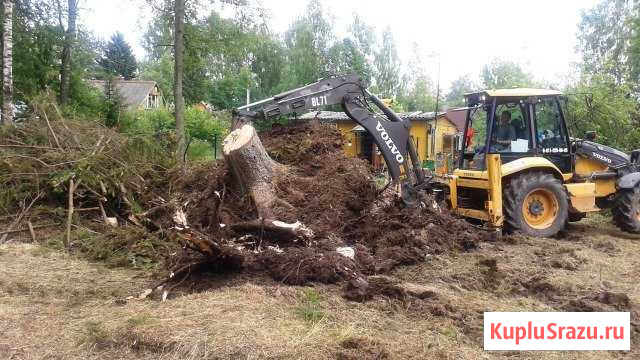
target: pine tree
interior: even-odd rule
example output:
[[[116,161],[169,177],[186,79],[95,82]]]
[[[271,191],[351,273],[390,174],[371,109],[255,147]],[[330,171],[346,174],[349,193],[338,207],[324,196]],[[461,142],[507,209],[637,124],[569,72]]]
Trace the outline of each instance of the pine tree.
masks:
[[[109,74],[123,77],[126,81],[136,77],[137,68],[137,64],[130,45],[125,41],[124,37],[120,32],[116,32],[111,38],[104,51],[104,55],[98,62],[108,75]]]

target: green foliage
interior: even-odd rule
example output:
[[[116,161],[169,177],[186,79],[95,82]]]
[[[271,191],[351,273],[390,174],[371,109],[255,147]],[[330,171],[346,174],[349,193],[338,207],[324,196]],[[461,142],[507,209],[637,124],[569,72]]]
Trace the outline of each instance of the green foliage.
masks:
[[[187,155],[188,160],[195,162],[201,162],[213,160],[214,150],[213,146],[219,146],[229,130],[230,124],[230,114],[226,112],[219,112],[215,114],[193,107],[188,107],[185,112],[185,127],[188,144]],[[122,117],[120,124],[120,131],[133,137],[144,139],[153,139],[164,148],[171,149],[175,147],[176,138],[175,131],[175,119],[172,113],[165,108],[150,110],[142,110],[128,113]]]
[[[285,42],[287,50],[288,69],[287,70],[288,78],[284,84],[288,88],[312,82],[326,75],[328,71],[328,53],[329,45],[332,41],[334,36],[332,25],[319,0],[310,0],[304,16],[295,22],[285,34]]]
[[[140,73],[139,78],[143,80],[154,80],[162,91],[166,102],[171,103],[173,102],[173,90],[174,76],[173,59],[171,54],[167,52],[161,55],[161,57],[154,60],[150,60],[140,63]]]
[[[519,65],[513,62],[494,59],[491,63],[484,66],[481,73],[484,89],[495,89],[521,87],[530,87],[534,85],[534,82],[531,76],[524,71]]]
[[[469,75],[464,75],[459,77],[452,82],[450,86],[449,92],[445,95],[445,101],[448,106],[455,107],[460,107],[465,106],[464,95],[465,94],[479,89],[476,83],[471,79]]]
[[[398,98],[404,111],[435,111],[437,90],[431,79],[427,74],[422,60],[420,56],[418,47],[414,43],[414,56],[409,62],[409,69],[408,74],[404,76],[404,83],[401,88]]]
[[[365,83],[369,83],[373,75],[373,70],[364,53],[360,50],[352,39],[348,38],[344,38],[342,41],[335,44],[329,49],[328,56],[329,63],[328,66],[331,73],[336,74],[342,74],[355,73],[361,76],[361,77]]]
[[[209,101],[217,108],[230,108],[239,106],[245,103],[246,95],[246,89],[252,87],[251,73],[247,68],[242,68],[239,72],[227,73],[220,81],[214,82],[211,86]]]
[[[207,162],[215,160],[214,155],[219,156],[221,153],[219,148],[217,154],[214,154],[214,148],[212,142],[208,142],[196,139],[192,139],[188,144],[187,153],[187,160],[191,163],[198,163]],[[222,142],[222,139],[217,140]]]
[[[136,75],[137,69],[137,64],[130,45],[126,42],[122,33],[116,32],[111,38],[105,48],[102,56],[98,61],[98,62],[106,74],[114,76],[120,76],[127,80],[133,79]]]
[[[70,114],[87,118],[98,119],[109,119],[109,113],[114,111],[114,106],[116,105],[113,100],[110,101],[97,89],[83,81],[79,80],[75,82],[72,76],[72,95],[70,103],[64,110],[66,114]],[[112,118],[115,118],[112,113]]]
[[[104,234],[100,234],[81,229],[74,231],[74,249],[84,256],[92,260],[104,262],[107,266],[114,267],[127,267],[148,270],[157,266],[159,261],[162,261],[163,256],[169,252],[177,250],[180,247],[172,242],[164,241],[156,236],[138,227],[120,227]]]
[[[227,118],[222,114],[217,118],[207,111],[193,107],[189,107],[185,113],[185,126],[188,137],[204,141],[212,141],[214,135],[217,135],[220,140],[227,134],[230,124]]]
[[[616,148],[629,151],[640,147],[640,117],[638,103],[640,72],[640,3],[633,1],[611,0],[600,2],[591,9],[583,13],[578,32],[578,38],[583,59],[579,67],[580,73],[579,79],[569,86],[565,92],[577,94],[569,97],[567,108],[567,116],[575,136],[582,137],[585,131],[594,130],[598,133],[598,141]]]
[[[637,51],[631,50],[638,47],[638,5],[626,0],[604,0],[583,14],[579,26],[578,33],[579,47],[583,56],[582,70],[588,73],[607,74],[613,78],[616,83],[620,83],[630,78],[631,68],[637,69],[637,63],[640,56]],[[635,77],[635,82],[639,79]]]
[[[58,90],[59,86],[60,59],[64,40],[64,30],[60,27],[58,15],[63,16],[64,9],[60,9],[56,2],[42,0],[14,1],[13,42],[13,58],[14,98],[24,101],[29,101],[40,93],[49,89]],[[82,82],[93,74],[99,42],[81,27],[79,27],[72,55],[71,82],[71,97],[75,102],[74,107],[79,111],[92,111],[84,99],[80,98],[86,89]]]
[[[375,78],[375,84],[374,89],[382,96],[388,98],[393,98],[401,91],[401,78],[400,76],[401,64],[391,29],[387,27],[382,34],[382,40],[380,48],[374,54]]]
[[[0,192],[5,212],[9,212],[21,201],[32,198],[39,191],[43,191],[52,200],[63,198],[67,193],[69,179],[73,177],[87,187],[94,189],[104,188],[111,194],[120,192],[120,184],[135,188],[143,177],[160,169],[173,167],[172,157],[168,156],[167,145],[155,136],[146,134],[129,134],[125,136],[105,127],[98,122],[80,118],[76,119],[71,118],[61,119],[50,98],[35,99],[40,119],[47,113],[51,126],[52,132],[37,118],[27,120],[19,129],[7,135],[4,140],[39,146],[35,148],[0,148],[0,167],[2,171],[0,178],[0,189],[14,189]],[[52,137],[51,132],[56,134],[57,142]],[[62,150],[58,149],[57,143],[61,144]]]
[[[157,108],[159,109],[139,110],[130,112],[123,117],[121,121],[119,130],[125,134],[138,135],[149,135],[165,133],[169,131],[175,127],[175,120],[172,113],[167,108]]]
[[[599,134],[597,141],[615,148],[627,151],[640,148],[640,127],[638,127],[638,105],[636,99],[630,96],[631,89],[630,85],[618,85],[614,77],[603,75],[596,75],[582,81],[566,90],[569,95],[566,110],[566,116],[570,130],[575,137],[583,137],[586,131],[595,131]]]

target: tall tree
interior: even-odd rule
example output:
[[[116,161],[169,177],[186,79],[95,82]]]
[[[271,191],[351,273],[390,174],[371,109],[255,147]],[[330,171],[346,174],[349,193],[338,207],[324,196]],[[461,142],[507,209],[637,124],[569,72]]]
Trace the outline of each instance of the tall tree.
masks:
[[[311,0],[308,5],[305,16],[295,22],[285,34],[285,43],[287,48],[288,66],[287,71],[290,75],[285,83],[283,84],[286,88],[315,81],[319,78],[327,75],[328,70],[328,53],[329,45],[333,40],[334,36],[331,22],[318,0]]]
[[[72,54],[74,45],[76,38],[76,31],[77,29],[76,24],[78,12],[78,6],[79,0],[68,0],[67,13],[67,28],[65,34],[65,38],[61,57],[60,80],[60,100],[61,104],[66,104],[69,102],[70,94],[71,68]],[[62,8],[58,0],[60,16],[62,12]],[[62,28],[62,23],[60,25]]]
[[[373,50],[376,44],[376,34],[374,28],[363,21],[357,13],[352,14],[353,20],[349,27],[348,32],[354,43],[356,48],[368,59],[372,56]]]
[[[121,76],[126,80],[132,79],[136,76],[137,66],[136,60],[132,52],[130,45],[126,42],[122,33],[116,32],[111,38],[105,49],[102,57],[98,61],[104,71],[108,74]]]
[[[361,76],[365,83],[369,83],[372,77],[372,70],[365,56],[356,46],[356,45],[352,39],[347,37],[333,45],[329,50],[328,57],[329,62],[328,67],[329,71],[333,74],[356,73]]]
[[[375,78],[375,88],[382,96],[392,98],[396,96],[401,89],[401,63],[398,54],[394,38],[392,33],[390,27],[387,27],[382,34],[382,41],[378,50],[374,54]]]
[[[12,28],[13,8],[13,0],[4,0],[3,3],[4,16],[3,33],[3,94],[2,117],[2,122],[7,125],[13,124],[13,68],[12,64],[13,58],[12,52],[13,44]]]
[[[348,30],[348,36],[332,45],[329,50],[329,71],[334,74],[347,73],[358,73],[366,84],[370,84],[374,74],[373,67],[371,63],[373,48],[375,44],[375,32],[373,28],[365,23],[357,14],[353,14],[354,19]]]
[[[455,79],[451,84],[450,88],[445,97],[445,101],[448,106],[455,107],[465,106],[464,98],[464,94],[477,90],[478,86],[469,75],[464,75]]]
[[[525,87],[532,86],[534,82],[531,76],[527,73],[516,63],[509,61],[505,61],[494,59],[491,63],[484,66],[481,74],[484,87],[488,89],[508,88],[519,87]]]
[[[184,15],[185,11],[184,0],[174,0],[174,14],[175,18],[174,23],[174,94],[175,112],[176,130],[178,139],[177,146],[177,159],[179,164],[184,164],[184,160],[186,149],[185,129],[184,120],[184,100],[182,92],[183,71],[184,41]]]
[[[579,44],[583,57],[582,69],[588,73],[593,74],[606,72],[613,77],[619,85],[628,77],[630,68],[629,59],[634,54],[630,50],[630,39],[634,31],[634,21],[638,16],[638,7],[636,1],[626,0],[604,0],[591,9],[583,13],[578,29],[578,36]]]
[[[413,47],[413,55],[408,64],[408,73],[403,77],[400,95],[400,100],[404,109],[408,111],[434,111],[436,107],[436,97],[438,91],[431,78],[427,73],[425,66],[422,60],[420,48],[414,42]]]

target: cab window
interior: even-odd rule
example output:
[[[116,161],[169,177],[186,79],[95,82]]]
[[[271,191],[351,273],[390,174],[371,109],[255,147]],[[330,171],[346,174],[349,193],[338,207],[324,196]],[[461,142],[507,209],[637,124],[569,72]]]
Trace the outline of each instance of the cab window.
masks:
[[[568,152],[567,143],[567,139],[564,128],[562,125],[561,117],[557,102],[553,99],[541,99],[535,106],[535,112],[537,127],[536,132],[537,140],[539,147],[543,153],[564,153]]]
[[[496,109],[496,114],[494,118],[494,122],[490,148],[489,153],[520,153],[529,152],[532,148],[532,143],[530,137],[529,121],[526,121],[526,105],[518,102],[510,102],[499,105]]]

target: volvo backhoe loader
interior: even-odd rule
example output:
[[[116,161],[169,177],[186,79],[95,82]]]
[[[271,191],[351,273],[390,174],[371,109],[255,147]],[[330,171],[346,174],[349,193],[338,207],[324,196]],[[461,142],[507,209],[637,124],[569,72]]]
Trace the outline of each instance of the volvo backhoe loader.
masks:
[[[614,221],[623,231],[640,233],[640,150],[633,151],[630,156],[621,151],[593,142],[593,133],[588,140],[570,138],[563,111],[563,95],[558,91],[542,89],[504,89],[478,92],[466,95],[467,106],[466,125],[458,152],[458,167],[449,174],[441,171],[434,179],[445,188],[451,208],[460,215],[485,221],[497,229],[505,227],[533,236],[550,237],[563,229],[567,222],[580,220],[587,214],[611,207]],[[504,139],[505,134],[513,134],[509,139]]]
[[[328,77],[319,81],[234,110],[234,117],[243,121],[258,121],[291,114],[301,114],[329,106],[339,105],[346,114],[370,134],[384,158],[392,183],[400,185],[402,199],[408,206],[415,206],[419,201],[421,191],[433,192],[444,201],[459,215],[483,221],[495,230],[501,231],[503,227],[533,236],[551,237],[564,228],[567,222],[581,219],[586,213],[612,207],[615,223],[624,231],[640,233],[640,150],[633,151],[630,156],[618,150],[598,144],[592,141],[570,138],[561,105],[562,93],[551,90],[528,89],[489,90],[466,95],[467,111],[465,130],[457,149],[457,167],[451,171],[438,171],[433,175],[426,175],[416,149],[409,136],[410,122],[403,120],[377,97],[369,92],[357,75]],[[498,116],[502,116],[508,112],[509,123],[498,124]],[[511,134],[510,139],[500,139],[498,135]],[[506,132],[498,127],[508,127]]]

